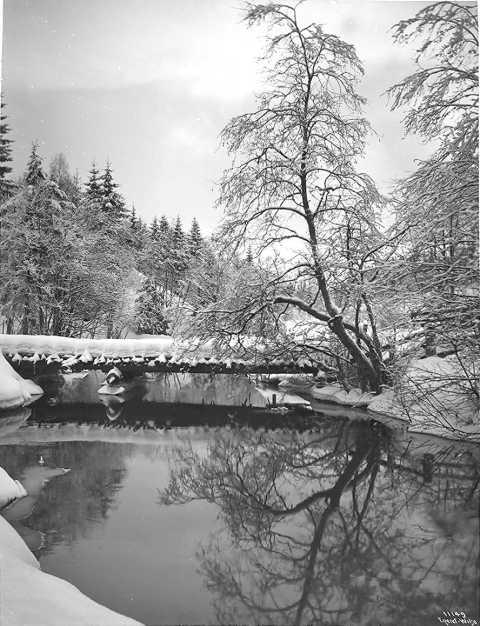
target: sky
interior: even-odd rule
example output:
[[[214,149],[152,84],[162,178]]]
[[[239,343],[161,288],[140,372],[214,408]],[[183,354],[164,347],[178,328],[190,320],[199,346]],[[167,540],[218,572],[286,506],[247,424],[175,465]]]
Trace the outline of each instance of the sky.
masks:
[[[219,143],[219,132],[233,116],[255,109],[254,94],[262,89],[261,64],[257,61],[262,51],[265,32],[257,28],[249,29],[242,21],[242,0],[3,0],[2,90],[14,145],[14,174],[22,173],[33,141],[37,141],[46,165],[54,154],[64,152],[71,167],[85,181],[93,159],[101,168],[109,159],[123,196],[147,222],[156,215],[181,216],[187,226],[195,215],[205,233],[213,231],[221,216],[220,209],[215,208],[216,185],[229,160]],[[329,0],[306,0],[300,11],[303,19],[317,22],[355,46],[365,68],[365,77],[359,89],[368,100],[365,113],[376,132],[369,144],[361,169],[373,176],[382,192],[387,193],[393,181],[414,169],[414,159],[424,157],[432,150],[416,137],[403,137],[402,113],[389,111],[384,90],[413,70],[414,48],[394,44],[388,29],[400,19],[414,15],[425,3],[407,1]]]

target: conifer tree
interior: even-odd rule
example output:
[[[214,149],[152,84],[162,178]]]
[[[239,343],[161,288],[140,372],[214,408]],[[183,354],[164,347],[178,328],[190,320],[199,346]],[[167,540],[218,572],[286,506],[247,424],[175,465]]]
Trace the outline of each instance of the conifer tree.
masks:
[[[2,232],[2,268],[6,275],[1,279],[0,298],[3,313],[10,322],[12,330],[15,325],[22,333],[59,334],[64,331],[66,318],[68,314],[66,302],[76,267],[75,225],[72,216],[73,205],[54,180],[47,179],[43,171],[41,159],[33,145],[24,177],[24,184],[14,196],[7,201],[6,208],[8,219]]]
[[[167,219],[165,215],[162,215],[162,216],[159,223],[159,229],[161,238],[165,240],[168,236],[170,232],[170,226]]]
[[[137,308],[136,317],[136,329],[139,334],[166,334],[168,327],[168,323],[164,315],[162,296],[160,291],[154,280],[146,278],[143,283],[141,291],[136,301]]]
[[[9,164],[12,160],[11,153],[11,144],[13,143],[11,139],[7,138],[10,129],[6,121],[6,115],[0,113],[0,199],[2,199],[9,195],[13,190],[14,186],[12,181],[8,180],[8,175],[11,173],[12,169]],[[1,101],[0,109],[4,109],[5,103]]]
[[[178,215],[171,237],[171,244],[169,264],[172,269],[172,285],[171,290],[176,293],[180,293],[183,279],[188,266],[188,252],[186,244],[186,238],[181,219]]]
[[[43,170],[42,164],[42,160],[37,151],[38,145],[34,142],[27,164],[26,171],[24,179],[25,184],[29,185],[36,186],[46,180],[46,176]]]
[[[114,182],[111,165],[108,161],[101,179],[102,209],[113,220],[117,221],[126,216],[126,210],[124,200],[118,192],[118,184]]]
[[[129,220],[131,228],[134,230],[136,230],[138,223],[138,219],[136,215],[136,212],[134,204],[132,204],[132,208],[130,214]]]
[[[183,248],[185,241],[185,236],[182,223],[180,217],[178,216],[173,230],[172,239],[173,246],[176,251],[180,250]]]
[[[91,168],[89,171],[89,178],[86,184],[86,192],[87,196],[91,199],[99,199],[101,195],[101,190],[99,174],[99,170],[97,169],[95,161],[93,160]]]
[[[137,217],[137,224],[136,228],[139,236],[142,242],[142,246],[144,246],[149,234],[147,225],[141,217]]]
[[[158,241],[159,237],[159,227],[157,217],[155,216],[152,221],[150,228],[150,234],[151,238],[155,241]]]
[[[129,231],[127,236],[127,240],[135,251],[140,252],[144,248],[146,240],[145,226],[141,218],[137,216],[135,206],[133,203],[129,214],[128,221]],[[136,256],[135,266],[139,259]]]
[[[188,237],[188,252],[191,257],[196,257],[200,252],[204,244],[199,225],[197,220],[193,217],[191,228]]]

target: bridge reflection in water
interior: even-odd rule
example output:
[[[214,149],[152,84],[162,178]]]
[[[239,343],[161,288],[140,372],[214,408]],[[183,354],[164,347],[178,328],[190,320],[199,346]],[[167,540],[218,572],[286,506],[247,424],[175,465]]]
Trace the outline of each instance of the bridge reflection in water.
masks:
[[[268,394],[261,388],[265,386],[252,378],[242,374],[171,373],[167,374],[148,374],[122,383],[127,391],[122,396],[139,400],[146,403],[177,403],[198,405],[239,406],[265,407],[269,405]],[[40,379],[42,387],[53,403],[64,404],[83,402],[87,404],[97,404],[100,399],[105,400],[105,396],[97,392],[105,381],[105,373],[98,371],[93,371],[52,377],[48,376]],[[305,400],[293,395],[276,391],[279,403],[294,404],[306,404]]]

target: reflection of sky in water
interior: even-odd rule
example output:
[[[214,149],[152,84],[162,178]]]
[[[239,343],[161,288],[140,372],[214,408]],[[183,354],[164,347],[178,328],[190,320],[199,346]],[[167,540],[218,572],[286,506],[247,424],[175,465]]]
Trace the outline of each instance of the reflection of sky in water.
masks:
[[[14,478],[31,480],[53,467],[70,467],[71,472],[55,477],[20,509],[13,507],[5,514],[39,555],[43,569],[67,579],[98,601],[149,624],[194,623],[322,624],[411,626],[433,622],[444,608],[460,606],[473,617],[478,601],[477,592],[479,448],[390,430],[378,424],[325,416],[309,431],[209,427],[135,430],[115,425],[103,417],[104,423],[37,423],[42,415],[48,420],[48,406],[37,413],[33,424],[5,434],[0,447],[0,463]],[[141,420],[148,404],[136,402],[137,417]],[[40,454],[45,458],[46,468],[37,465]]]

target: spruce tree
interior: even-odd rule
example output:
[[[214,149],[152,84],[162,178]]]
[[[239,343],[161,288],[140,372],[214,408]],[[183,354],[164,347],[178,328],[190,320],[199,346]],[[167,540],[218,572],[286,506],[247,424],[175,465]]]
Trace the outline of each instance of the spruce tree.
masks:
[[[155,216],[152,221],[150,228],[150,235],[152,239],[152,240],[157,241],[159,240],[159,226],[158,221],[156,216]]]
[[[172,238],[173,248],[178,251],[183,249],[185,241],[185,236],[182,223],[180,218],[178,215],[173,231]]]
[[[0,199],[3,199],[13,191],[14,187],[13,182],[8,179],[8,175],[11,173],[12,169],[9,164],[12,160],[11,153],[11,148],[12,140],[7,138],[10,129],[6,121],[6,115],[0,113]],[[0,110],[4,108],[5,103],[1,101]]]
[[[101,177],[102,209],[114,222],[126,217],[126,210],[124,201],[121,195],[117,192],[118,184],[114,182],[112,169],[110,164],[108,161],[103,174]]]
[[[183,278],[184,278],[188,265],[188,253],[186,245],[186,239],[182,224],[180,217],[177,217],[171,239],[170,264],[173,270],[173,277],[172,292],[180,293]]]
[[[129,231],[127,236],[127,240],[133,248],[138,253],[144,248],[146,239],[145,234],[145,228],[141,218],[137,216],[135,206],[133,203],[128,218]],[[135,261],[136,266],[138,262],[138,255]]]
[[[73,205],[55,181],[45,177],[41,160],[34,146],[30,155],[24,177],[24,184],[6,204],[7,210],[4,230],[2,227],[2,256],[1,263],[4,274],[1,281],[0,298],[3,313],[12,327],[23,333],[60,334],[66,331],[67,319],[71,313],[68,300],[71,295],[72,278],[78,270],[75,230],[76,225],[73,219]]]
[[[93,160],[91,168],[89,171],[89,178],[86,184],[86,195],[91,199],[99,199],[101,195],[101,190],[99,174],[99,170],[97,169],[95,161]]]
[[[138,219],[136,215],[136,212],[134,204],[132,204],[132,208],[130,214],[129,220],[132,230],[136,230],[138,225]]]
[[[188,237],[188,251],[190,256],[195,257],[199,254],[204,244],[199,225],[197,220],[193,217],[191,228]]]
[[[136,316],[136,329],[139,334],[166,334],[168,327],[168,323],[164,315],[162,295],[154,280],[146,278],[142,285],[142,289],[137,298],[136,303],[137,307]]]
[[[167,241],[169,237],[171,229],[168,221],[165,215],[162,215],[162,216],[159,223],[159,227],[160,237],[163,241]]]
[[[27,163],[26,174],[25,172],[24,180],[26,185],[36,186],[45,181],[46,180],[46,176],[43,170],[41,157],[38,155],[37,150],[38,147],[36,143],[34,143]]]

